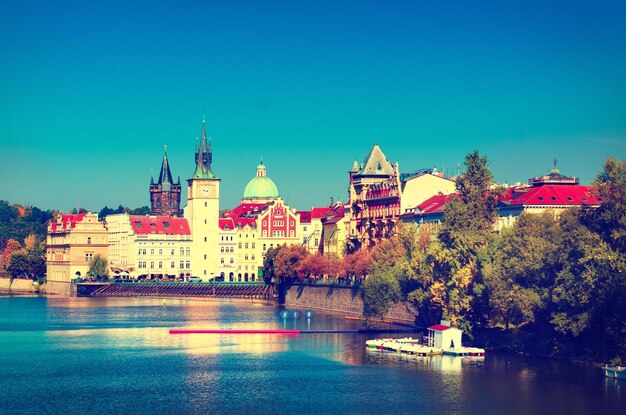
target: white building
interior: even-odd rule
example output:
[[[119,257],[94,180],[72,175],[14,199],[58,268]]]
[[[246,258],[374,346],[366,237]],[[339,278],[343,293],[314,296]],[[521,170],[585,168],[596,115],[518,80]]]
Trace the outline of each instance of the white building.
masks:
[[[112,277],[136,279],[140,277],[149,279],[164,278],[187,278],[192,275],[192,241],[190,228],[186,219],[166,216],[133,216],[126,214],[116,214],[105,217],[109,231],[109,263]]]

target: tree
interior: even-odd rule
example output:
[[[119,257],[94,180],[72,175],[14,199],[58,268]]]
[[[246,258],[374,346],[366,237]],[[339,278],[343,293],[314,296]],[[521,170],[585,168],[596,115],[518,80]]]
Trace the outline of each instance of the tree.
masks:
[[[601,199],[602,203],[597,209],[593,208],[587,209],[583,215],[583,222],[592,230],[600,235],[614,249],[622,253],[626,253],[626,161],[608,158],[603,167],[603,171],[599,173],[593,184],[597,196]]]
[[[143,206],[138,208],[130,210],[130,212],[129,213],[133,215],[149,215],[151,211],[150,207],[146,206]]]
[[[451,199],[445,208],[444,219],[438,238],[442,247],[430,258],[434,281],[431,290],[435,303],[442,301],[443,315],[466,332],[470,332],[474,324],[483,322],[484,296],[484,284],[482,280],[482,258],[485,254],[487,245],[493,234],[493,226],[497,217],[496,208],[498,192],[491,190],[493,178],[487,164],[487,158],[474,151],[466,156],[465,161],[466,170],[456,181],[458,196]],[[443,293],[446,298],[440,298]]]
[[[274,260],[274,272],[277,277],[283,280],[286,279],[304,279],[306,275],[304,267],[304,261],[309,254],[308,250],[303,245],[282,245],[279,249]]]
[[[397,277],[391,268],[380,268],[373,271],[364,282],[362,288],[361,293],[363,301],[363,314],[366,319],[374,317],[378,317],[382,318],[389,310],[391,306],[399,301],[401,295],[400,288]]]
[[[106,258],[102,257],[100,254],[96,254],[89,262],[89,267],[88,274],[98,278],[108,278],[109,276],[108,266],[108,262]]]
[[[18,252],[22,252],[23,250],[22,246],[17,240],[13,239],[9,239],[3,252],[2,259],[2,264],[5,269],[8,268],[10,262],[11,256]]]
[[[265,257],[263,262],[264,272],[264,280],[266,284],[272,283],[277,284],[280,282],[275,273],[275,269],[274,265],[275,259],[280,247],[275,248],[271,248],[266,251]]]
[[[522,213],[512,228],[503,230],[491,243],[487,255],[488,259],[483,262],[485,281],[489,307],[488,313],[492,323],[503,324],[508,331],[510,324],[517,325],[534,320],[536,312],[547,307],[554,280],[554,271],[557,266],[557,254],[561,232],[558,222],[552,212],[545,212],[541,214]]]
[[[6,268],[9,273],[13,278],[30,277],[29,270],[29,261],[27,256],[25,252],[19,252],[13,253],[10,257],[9,263]]]
[[[344,274],[349,277],[359,278],[363,279],[370,274],[372,266],[372,256],[369,250],[365,248],[363,248],[353,253],[343,256],[343,262]]]

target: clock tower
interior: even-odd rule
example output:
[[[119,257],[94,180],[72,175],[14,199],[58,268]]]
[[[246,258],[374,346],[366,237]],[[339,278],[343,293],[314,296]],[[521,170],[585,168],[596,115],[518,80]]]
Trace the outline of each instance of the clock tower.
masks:
[[[192,275],[197,276],[206,281],[210,278],[219,274],[218,270],[219,200],[219,191],[220,179],[215,176],[211,169],[212,157],[212,149],[210,138],[207,142],[205,121],[203,116],[200,144],[196,143],[195,159],[196,169],[192,177],[188,181],[188,203],[184,210],[184,215],[188,222],[191,230],[193,242],[191,255]]]

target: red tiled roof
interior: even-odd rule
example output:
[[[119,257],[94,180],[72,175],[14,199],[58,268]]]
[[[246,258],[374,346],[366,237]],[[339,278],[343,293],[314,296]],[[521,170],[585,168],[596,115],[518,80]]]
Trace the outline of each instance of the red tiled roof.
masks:
[[[434,325],[427,328],[429,330],[440,331],[444,331],[451,328],[451,326],[442,325],[440,324],[436,324],[438,325]]]
[[[235,222],[235,226],[239,227],[243,227],[247,225],[251,226],[252,227],[256,227],[256,222],[257,218],[255,217],[248,218],[244,217],[240,217],[242,218],[233,218],[234,222]]]
[[[242,203],[231,210],[226,212],[224,215],[227,219],[228,217],[232,218],[249,217],[253,215],[257,215],[261,213],[266,210],[269,206],[273,204],[274,202],[261,203],[263,204],[255,203]]]
[[[312,208],[311,213],[311,217],[314,219],[319,219],[323,218],[326,214],[332,210],[332,208],[326,207],[319,207],[317,208]]]
[[[299,218],[300,223],[311,223],[311,211],[297,211],[296,214],[298,214],[300,219]]]
[[[135,234],[154,234],[177,235],[191,235],[190,228],[186,218],[178,218],[167,216],[130,216],[129,220]]]
[[[81,222],[85,215],[85,213],[81,213],[79,214],[62,214],[61,220],[61,224],[62,228],[57,230],[58,223],[53,219],[51,223],[52,232],[64,232],[68,230],[68,225],[70,229],[75,227],[77,222]]]
[[[507,189],[507,193],[499,200],[511,206],[518,205],[559,205],[563,206],[586,205],[593,205],[600,204],[599,200],[591,194],[589,186],[577,185],[543,185],[527,188],[511,188]]]
[[[221,230],[225,230],[225,229],[227,226],[229,230],[233,230],[235,227],[235,223],[233,219],[234,218],[219,218],[219,226]]]
[[[337,205],[328,212],[321,220],[322,224],[333,224],[338,222],[345,217],[345,210],[344,205]]]

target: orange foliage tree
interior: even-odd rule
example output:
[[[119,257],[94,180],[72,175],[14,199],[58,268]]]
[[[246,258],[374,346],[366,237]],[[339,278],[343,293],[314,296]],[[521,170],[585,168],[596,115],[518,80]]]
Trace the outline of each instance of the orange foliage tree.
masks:
[[[23,251],[21,244],[16,240],[11,238],[7,242],[5,249],[2,256],[2,264],[5,269],[7,268],[10,262],[11,256],[16,253]]]

